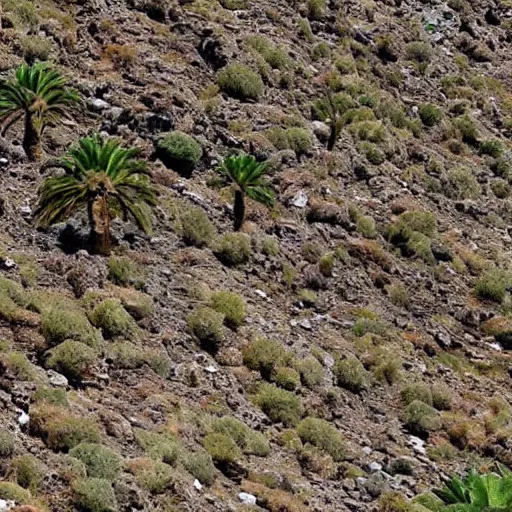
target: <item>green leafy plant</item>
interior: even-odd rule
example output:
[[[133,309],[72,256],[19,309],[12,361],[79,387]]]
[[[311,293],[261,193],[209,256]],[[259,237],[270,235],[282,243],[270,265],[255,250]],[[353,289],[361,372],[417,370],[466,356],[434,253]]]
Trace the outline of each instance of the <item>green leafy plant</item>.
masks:
[[[198,142],[191,136],[181,131],[175,131],[158,139],[156,145],[157,155],[167,167],[188,176],[199,162],[202,156],[202,149]]]
[[[241,154],[237,155],[230,155],[224,159],[217,169],[220,174],[234,184],[235,188],[234,217],[234,227],[235,231],[239,231],[244,222],[246,210],[245,203],[245,198],[248,197],[269,207],[273,205],[275,201],[275,196],[271,186],[264,176],[267,171],[268,165],[266,162],[258,162],[254,156],[246,154]]]
[[[28,158],[33,161],[40,159],[42,155],[42,136],[45,129],[49,124],[54,124],[80,102],[78,92],[67,87],[68,80],[48,64],[43,62],[30,65],[24,63],[17,68],[13,77],[0,82],[0,119],[4,123],[2,133],[22,118],[25,124],[23,142],[23,148]]]
[[[264,87],[260,75],[244,65],[235,63],[228,66],[220,71],[217,77],[217,84],[222,91],[231,97],[245,101],[252,100],[258,100],[263,93]]]
[[[119,215],[125,220],[130,216],[142,231],[150,232],[150,212],[148,208],[156,205],[155,192],[149,181],[145,163],[134,158],[138,152],[135,148],[125,149],[120,143],[112,139],[104,140],[97,134],[81,139],[76,146],[72,147],[65,156],[51,163],[50,166],[61,168],[66,172],[61,175],[47,178],[40,189],[40,198],[36,214],[41,225],[49,225],[59,222],[72,214],[76,209],[87,208],[91,231],[90,235],[92,251],[101,254],[109,254],[111,246],[110,224],[112,216]]]

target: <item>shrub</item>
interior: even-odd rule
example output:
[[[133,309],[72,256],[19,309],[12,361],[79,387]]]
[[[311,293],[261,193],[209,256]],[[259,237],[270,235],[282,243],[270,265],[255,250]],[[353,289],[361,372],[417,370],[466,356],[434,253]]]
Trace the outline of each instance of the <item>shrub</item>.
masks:
[[[460,136],[465,143],[472,145],[476,145],[478,141],[478,131],[474,121],[468,114],[463,116],[452,121],[452,124],[457,131],[459,132]]]
[[[313,141],[311,132],[307,129],[298,127],[285,128],[279,127],[273,127],[266,132],[266,135],[269,141],[279,150],[292,149],[297,155],[301,155],[311,151],[313,146]]]
[[[276,256],[278,255],[280,251],[279,244],[274,238],[270,237],[265,237],[261,243],[261,251],[264,255],[269,256]]]
[[[127,339],[131,339],[135,338],[138,332],[138,326],[130,315],[125,309],[122,304],[118,299],[106,299],[93,308],[91,315],[91,322],[97,327],[101,328],[105,337],[109,338],[122,337]]]
[[[304,307],[310,307],[314,305],[318,299],[318,297],[317,293],[312,290],[308,289],[300,289],[297,295],[298,300],[303,303]]]
[[[199,452],[189,453],[185,458],[184,465],[188,472],[190,473],[204,485],[210,485],[213,483],[215,476],[215,469],[210,454],[204,451],[197,451]]]
[[[100,441],[100,435],[97,425],[92,421],[85,418],[73,416],[64,408],[48,405],[43,405],[33,411],[32,410],[30,427],[32,432],[42,437],[45,441],[48,447],[56,451],[67,451],[83,442],[96,443]]]
[[[70,455],[81,461],[85,465],[87,472],[87,476],[93,478],[100,478],[110,481],[114,481],[123,466],[121,457],[108,448],[96,443],[81,443],[70,451]]]
[[[73,484],[73,490],[75,494],[75,502],[79,509],[85,512],[113,512],[117,510],[117,504],[114,492],[111,483],[107,480],[99,478],[88,478],[76,480]]]
[[[406,54],[408,59],[413,60],[419,63],[428,63],[432,58],[432,47],[427,43],[418,41],[410,43],[407,47]]]
[[[320,363],[315,357],[310,356],[305,358],[298,361],[296,367],[299,373],[302,384],[308,388],[313,389],[318,386],[323,382],[324,376],[324,371],[323,367]]]
[[[235,266],[240,265],[249,261],[251,257],[252,253],[251,245],[248,236],[242,233],[229,233],[220,238],[220,239],[217,243],[214,252],[219,260],[226,265],[231,266]]]
[[[423,384],[413,384],[409,385],[402,389],[401,394],[401,398],[404,404],[408,405],[414,401],[418,400],[429,405],[433,405],[433,399],[431,391],[429,387]]]
[[[413,232],[411,236],[407,242],[405,248],[405,255],[418,258],[429,264],[435,264],[435,260],[436,261],[431,249],[432,241],[429,237],[418,232]]]
[[[401,214],[388,230],[388,237],[391,243],[398,245],[408,240],[411,236],[413,232],[418,232],[426,236],[431,237],[435,236],[437,225],[437,219],[435,213],[427,212],[414,211],[412,212],[405,212]]]
[[[289,391],[293,391],[300,386],[300,375],[295,369],[286,367],[276,367],[270,379],[279,387],[285,389]]]
[[[441,121],[442,117],[442,110],[436,106],[430,103],[429,103],[419,105],[419,115],[422,122],[425,126],[430,127],[437,125]]]
[[[183,239],[186,244],[201,248],[210,244],[216,232],[215,228],[202,208],[194,207],[186,210],[181,217],[181,232]]]
[[[247,454],[252,454],[263,457],[269,454],[270,450],[268,441],[263,434],[255,431],[240,421],[235,418],[226,416],[214,422],[212,426],[214,431],[218,433],[224,434],[232,438],[240,449]]]
[[[154,310],[154,305],[152,297],[144,293],[131,288],[117,288],[114,292],[116,298],[121,301],[122,305],[126,310],[134,319],[139,320],[146,318],[153,314]]]
[[[323,255],[318,262],[318,267],[321,274],[326,277],[332,277],[336,259],[335,252],[331,252]]]
[[[263,93],[264,88],[262,79],[259,74],[242,64],[231,64],[219,72],[217,76],[217,83],[219,87],[223,92],[232,97],[243,101],[252,100],[258,100]]]
[[[346,75],[354,73],[356,70],[356,66],[355,62],[352,57],[343,57],[345,58],[340,58],[335,61],[334,64],[339,73]]]
[[[353,332],[357,337],[361,337],[368,333],[380,335],[385,333],[387,329],[385,324],[383,324],[380,320],[372,318],[360,317],[355,323],[353,327]]]
[[[247,307],[243,298],[238,293],[224,291],[220,291],[213,294],[211,298],[211,308],[224,315],[224,323],[232,328],[236,328],[243,324],[247,315]]]
[[[198,142],[191,136],[181,131],[174,131],[158,139],[156,144],[157,154],[160,159],[166,166],[184,174],[189,174],[201,160],[202,154],[202,149]]]
[[[137,265],[134,261],[126,257],[111,257],[108,261],[108,278],[114,283],[121,286],[130,286],[136,284],[139,278],[139,273]]]
[[[387,287],[386,290],[387,293],[391,302],[398,307],[407,308],[409,307],[410,302],[408,289],[404,285],[398,284],[394,284]]]
[[[129,466],[130,471],[135,475],[138,485],[154,494],[162,494],[170,487],[175,477],[173,469],[168,465],[162,462],[149,459],[137,459],[131,462]]]
[[[479,153],[483,155],[488,155],[494,158],[499,158],[503,154],[504,150],[503,143],[499,140],[493,139],[495,140],[486,140],[481,142],[479,146]]]
[[[135,437],[138,444],[151,458],[165,463],[170,465],[174,465],[178,457],[179,449],[178,443],[168,435],[137,429],[135,432]]]
[[[510,193],[511,189],[510,184],[506,180],[500,179],[496,179],[491,182],[491,188],[494,194],[497,198],[504,199],[508,197]]]
[[[384,162],[386,158],[384,153],[379,147],[374,144],[370,142],[362,142],[358,147],[360,152],[365,156],[369,163],[376,165],[380,165]]]
[[[256,403],[269,418],[272,421],[276,423],[281,422],[286,426],[292,426],[298,423],[302,414],[302,408],[300,400],[295,394],[279,388],[272,384],[264,383],[260,388],[255,398]]]
[[[441,421],[436,410],[431,406],[419,400],[415,400],[407,406],[405,413],[405,419],[404,423],[406,427],[412,434],[419,435],[427,435],[431,432],[437,430],[441,427]]]
[[[454,199],[477,199],[481,192],[480,186],[477,180],[470,170],[463,168],[456,168],[448,172],[448,182],[445,191],[446,195]]]
[[[36,377],[36,372],[35,368],[24,354],[16,351],[11,351],[0,355],[0,360],[20,381],[33,381]]]
[[[0,499],[7,501],[14,501],[18,505],[23,505],[29,503],[31,500],[31,496],[30,492],[17,484],[12,482],[0,481]]]
[[[493,269],[481,276],[475,283],[474,291],[477,297],[499,303],[503,302],[507,294],[507,290],[512,284],[512,273],[501,269]]]
[[[273,44],[267,37],[259,35],[255,35],[253,36],[249,36],[246,40],[249,46],[259,53],[270,66],[275,69],[282,69],[291,66],[291,60],[287,53],[284,49]]]
[[[220,0],[221,6],[228,10],[240,10],[247,9],[248,5],[248,1],[246,0]]]
[[[377,231],[374,219],[369,216],[360,216],[357,220],[356,227],[358,232],[366,238],[372,239],[377,237],[378,232]]]
[[[41,325],[42,333],[49,347],[53,347],[67,340],[73,340],[84,344],[96,349],[100,348],[102,344],[102,340],[101,333],[91,325],[84,313],[79,310],[73,310],[64,308],[60,306],[55,306],[42,314],[41,319]]]
[[[56,347],[48,351],[45,366],[55,370],[73,380],[80,380],[88,371],[91,367],[99,362],[96,352],[88,346],[80,342],[68,340],[62,343]]]
[[[344,443],[341,434],[329,423],[322,419],[310,417],[301,421],[297,427],[297,432],[300,438],[303,443],[309,443],[318,448],[326,452],[332,457],[334,461],[341,461],[344,456]]]
[[[224,330],[223,326],[224,320],[224,315],[208,307],[201,307],[188,316],[187,321],[189,329],[199,341],[203,349],[211,353],[216,353],[224,338]]]
[[[131,67],[134,63],[136,59],[138,54],[137,49],[133,46],[125,44],[108,44],[104,51],[104,55],[111,60],[117,69],[123,69]]]
[[[14,459],[12,462],[11,469],[16,479],[16,483],[22,487],[34,491],[38,489],[46,473],[45,469],[39,460],[35,457],[31,455],[24,455]]]
[[[241,450],[230,436],[222,433],[213,433],[206,436],[203,440],[203,446],[213,459],[213,461],[222,464],[227,464],[235,462],[241,457]]]
[[[107,350],[108,360],[112,363],[114,367],[124,369],[133,369],[140,368],[146,360],[144,352],[136,346],[125,342],[117,341],[110,344],[109,345]]]
[[[351,358],[343,360],[338,360],[335,365],[333,370],[336,380],[337,385],[356,393],[359,392],[367,387],[367,373],[360,361],[354,358]]]
[[[3,459],[10,457],[14,452],[15,447],[14,436],[9,432],[5,430],[0,430],[0,457]]]
[[[384,126],[381,121],[363,121],[357,123],[350,127],[351,131],[362,141],[368,141],[372,143],[380,143],[385,141],[386,137],[386,130]]]
[[[308,0],[307,3],[308,14],[308,18],[312,20],[318,20],[322,19],[325,13],[326,7],[326,0]]]
[[[448,388],[444,386],[433,386],[431,391],[432,395],[432,404],[435,409],[442,411],[446,411],[451,409],[452,401],[452,394]]]
[[[314,243],[308,242],[303,245],[301,249],[301,253],[304,259],[308,262],[313,264],[318,262],[321,257],[323,253],[323,248],[319,245]]]
[[[46,387],[42,387],[37,390],[32,397],[32,401],[36,403],[43,403],[60,406],[67,408],[69,408],[69,402],[67,398],[66,390],[58,388]]]
[[[312,59],[315,61],[328,58],[330,56],[331,52],[330,48],[325,42],[321,41],[314,46],[311,52]]]
[[[275,367],[285,366],[291,362],[292,356],[290,352],[283,347],[280,343],[263,338],[257,338],[246,346],[243,351],[243,362],[251,370],[259,371],[263,378],[269,380]]]
[[[308,20],[303,18],[300,18],[297,23],[299,36],[301,37],[308,42],[312,42],[313,40],[313,34]]]

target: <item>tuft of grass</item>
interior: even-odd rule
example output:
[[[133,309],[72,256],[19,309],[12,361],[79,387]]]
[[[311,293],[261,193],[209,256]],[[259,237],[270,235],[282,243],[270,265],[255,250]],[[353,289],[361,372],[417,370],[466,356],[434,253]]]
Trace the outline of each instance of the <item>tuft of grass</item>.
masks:
[[[284,128],[277,126],[267,130],[266,135],[269,141],[279,150],[291,149],[298,155],[306,154],[312,150],[313,144],[312,134],[308,129],[299,127]]]
[[[296,368],[299,373],[302,384],[310,389],[314,389],[322,384],[324,377],[324,369],[320,362],[314,356],[309,356],[296,362]]]
[[[211,485],[215,478],[215,467],[214,467],[211,455],[205,451],[198,451],[196,452],[187,454],[184,459],[183,463],[188,472],[196,478],[204,485]]]
[[[121,286],[133,286],[140,287],[141,283],[141,275],[138,266],[134,261],[127,257],[110,257],[108,261],[108,279],[110,280],[115,284]]]
[[[279,387],[285,389],[289,391],[293,391],[300,387],[300,375],[295,369],[287,367],[276,367],[273,372],[271,376],[271,380]]]
[[[436,125],[441,121],[442,117],[442,110],[433,104],[430,103],[420,104],[418,111],[421,120],[424,125],[428,127],[432,127]]]
[[[173,466],[176,462],[179,454],[179,445],[171,436],[143,430],[138,428],[135,432],[135,437],[139,446],[144,449],[148,456],[153,459]]]
[[[44,466],[37,458],[32,455],[23,455],[13,459],[11,466],[11,470],[15,478],[18,485],[33,492],[38,490],[46,473]]]
[[[13,455],[15,447],[15,439],[13,435],[9,431],[1,429],[0,432],[0,458],[4,459],[8,458]]]
[[[79,380],[83,378],[91,367],[99,362],[96,352],[90,347],[80,342],[68,340],[47,352],[47,358],[45,362],[45,366],[55,370],[73,380]]]
[[[120,456],[110,449],[97,443],[81,443],[75,447],[69,452],[71,456],[79,460],[85,465],[87,472],[87,476],[91,478],[100,478],[109,481],[114,481],[124,465]]]
[[[203,349],[213,354],[217,352],[224,338],[224,329],[223,325],[225,316],[223,314],[208,307],[200,307],[188,316],[187,320],[188,326],[193,335],[198,339]]]
[[[111,483],[107,480],[99,478],[83,478],[75,481],[72,486],[75,494],[75,503],[79,510],[83,510],[89,512],[113,512],[118,510],[116,499]]]
[[[239,420],[233,417],[226,416],[215,421],[212,425],[214,432],[220,433],[229,436],[244,453],[248,454],[252,454],[263,457],[267,456],[271,450],[268,441],[264,435],[252,429]]]
[[[217,433],[208,434],[203,440],[203,445],[205,449],[210,455],[214,462],[221,464],[227,464],[236,462],[241,456],[241,450],[233,439],[233,438],[225,434],[217,432]]]
[[[14,501],[18,505],[24,505],[29,504],[32,500],[31,493],[19,485],[13,482],[1,481],[0,484],[0,495],[2,500],[9,501]]]
[[[34,381],[37,375],[35,366],[33,365],[23,353],[15,351],[11,351],[0,354],[0,360],[19,380],[26,381]]]
[[[133,460],[129,463],[128,468],[134,475],[139,486],[154,494],[162,494],[166,492],[172,484],[175,479],[175,474],[172,467],[162,462],[153,460],[149,458],[141,458]]]
[[[273,341],[263,338],[257,338],[246,346],[243,351],[243,362],[249,369],[260,372],[261,376],[266,380],[270,380],[275,368],[286,366],[292,362],[292,354],[287,350],[278,342]]]
[[[135,339],[139,331],[137,325],[131,316],[123,306],[120,300],[116,299],[106,299],[95,306],[91,314],[91,320],[94,325],[102,330],[103,335],[107,338],[112,338],[121,337],[127,339]]]
[[[302,414],[302,406],[299,398],[293,393],[279,388],[272,384],[264,383],[260,387],[258,392],[255,397],[255,402],[269,418],[272,422],[277,423],[281,422],[286,426],[293,426],[297,424]]]
[[[203,153],[201,146],[192,136],[180,131],[173,131],[157,140],[156,145],[157,155],[166,166],[180,173],[189,174],[197,165],[200,161]]]
[[[267,37],[260,35],[254,35],[247,37],[246,41],[249,47],[253,49],[260,54],[263,58],[272,68],[281,70],[291,66],[292,62],[287,52],[283,48],[273,44]]]
[[[360,392],[367,387],[368,381],[367,373],[360,361],[354,358],[349,358],[344,360],[338,360],[335,365],[333,370],[336,380],[337,385],[356,393]]]
[[[343,439],[340,433],[328,422],[322,419],[312,417],[308,417],[301,421],[297,427],[297,432],[300,438],[303,443],[308,443],[328,453],[334,461],[340,461],[344,458],[345,452]]]
[[[69,409],[69,403],[66,392],[64,389],[49,387],[41,387],[36,391],[32,397],[32,401],[37,404],[42,403],[64,407]]]
[[[414,401],[418,400],[426,404],[431,405],[433,404],[433,399],[431,391],[429,387],[423,384],[412,384],[403,388],[401,392],[401,398],[404,404],[408,405]]]
[[[492,269],[481,276],[475,283],[474,292],[477,297],[481,299],[488,300],[499,303],[503,302],[507,294],[507,290],[512,284],[512,273],[502,269]]]
[[[261,97],[264,91],[264,86],[261,76],[245,65],[236,63],[227,66],[218,73],[217,78],[217,84],[223,93],[234,98],[244,101],[256,101]]]
[[[431,406],[419,400],[414,400],[409,404],[405,410],[404,426],[413,434],[423,436],[428,436],[428,434],[441,428],[442,423],[437,411]]]
[[[214,252],[218,259],[224,264],[228,266],[237,266],[248,262],[251,258],[252,254],[252,250],[249,238],[248,236],[242,233],[228,233],[220,238],[217,242],[214,248]]]
[[[181,223],[181,234],[186,244],[201,248],[210,245],[216,232],[214,225],[211,222],[203,209],[197,207],[193,207],[186,210],[180,217]]]
[[[230,327],[235,328],[235,329],[243,324],[247,315],[247,306],[243,298],[237,293],[225,291],[219,291],[211,295],[211,308],[224,315],[224,323]]]

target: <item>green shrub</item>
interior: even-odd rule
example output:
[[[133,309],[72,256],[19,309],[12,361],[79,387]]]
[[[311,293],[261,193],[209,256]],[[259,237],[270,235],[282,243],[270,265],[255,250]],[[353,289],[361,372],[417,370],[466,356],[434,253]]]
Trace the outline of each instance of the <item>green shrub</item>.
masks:
[[[114,481],[123,466],[122,458],[113,451],[106,447],[95,443],[81,443],[75,447],[70,451],[70,455],[78,459],[85,465],[87,472],[87,476],[93,478],[100,478],[110,481]]]
[[[223,92],[232,97],[243,101],[252,100],[258,100],[263,93],[264,88],[262,79],[259,74],[242,64],[232,64],[221,70],[217,76],[217,83],[219,87]]]
[[[6,430],[0,430],[0,458],[5,459],[11,456],[14,452],[15,446],[14,437],[11,433]]]
[[[172,483],[175,478],[174,469],[167,464],[150,459],[138,459],[131,465],[133,474],[135,474],[138,485],[144,489],[154,494],[160,494],[165,493]]]
[[[31,0],[4,0],[3,4],[4,8],[4,11],[10,15],[9,17],[15,25],[21,25],[25,27],[34,29],[38,27],[39,20],[36,7]]]
[[[279,150],[292,149],[297,155],[301,155],[311,151],[313,146],[313,140],[311,132],[307,129],[298,127],[285,128],[279,127],[274,127],[266,131],[266,135],[269,141]]]
[[[114,367],[124,369],[133,369],[140,368],[146,361],[145,353],[138,347],[130,343],[119,341],[109,344],[107,351],[108,360],[112,363]]]
[[[474,121],[469,115],[465,115],[452,121],[452,124],[457,131],[464,142],[471,145],[476,145],[478,141],[478,130]]]
[[[335,365],[333,370],[336,380],[337,385],[356,393],[359,392],[367,387],[367,373],[360,361],[354,358],[351,358],[343,360],[338,360]]]
[[[435,258],[432,252],[432,240],[427,236],[421,233],[417,232],[413,232],[411,236],[408,240],[405,247],[407,256],[415,257],[420,259],[429,264],[435,264]]]
[[[0,355],[0,360],[20,381],[33,381],[36,377],[36,370],[34,366],[22,352],[10,351]]]
[[[431,391],[429,387],[423,384],[413,384],[409,385],[402,389],[401,394],[401,398],[404,404],[408,405],[414,401],[417,400],[432,406],[433,400]]]
[[[0,499],[7,501],[14,501],[18,505],[23,505],[29,503],[31,500],[31,496],[30,492],[17,484],[12,482],[0,481]]]
[[[386,325],[379,320],[371,318],[361,317],[354,323],[353,330],[354,334],[358,337],[361,337],[368,333],[380,335],[384,334],[387,330]]]
[[[274,69],[283,69],[289,67],[292,62],[286,51],[282,48],[273,44],[267,37],[260,35],[254,35],[248,37],[246,40],[248,45],[261,55],[266,62]]]
[[[314,46],[311,53],[313,61],[314,60],[315,61],[328,58],[330,56],[331,52],[330,48],[325,42],[321,41]]]
[[[94,307],[91,316],[91,320],[94,325],[102,330],[104,336],[108,338],[122,337],[126,339],[131,339],[135,338],[138,332],[138,327],[134,320],[126,310],[118,299],[106,299]]]
[[[300,438],[303,443],[309,443],[318,448],[326,452],[332,457],[334,461],[342,461],[345,452],[343,439],[340,433],[329,423],[323,419],[308,417],[301,421],[297,427],[297,432]]]
[[[188,316],[187,320],[188,326],[192,333],[199,341],[203,349],[213,354],[217,352],[224,338],[224,315],[208,307],[200,307]]]
[[[175,465],[179,452],[179,444],[170,436],[140,429],[136,429],[135,433],[135,437],[138,445],[146,452],[148,456],[155,460],[163,462],[170,465]]]
[[[315,243],[308,242],[303,245],[301,249],[301,253],[304,259],[308,262],[313,264],[318,262],[322,256],[324,250],[319,244]]]
[[[422,122],[425,126],[430,127],[437,125],[441,121],[442,117],[442,110],[433,104],[429,103],[419,105],[419,115]]]
[[[404,308],[408,308],[410,304],[409,292],[407,288],[403,285],[399,284],[393,284],[385,288],[391,302],[396,306]]]
[[[336,260],[335,252],[330,252],[323,255],[318,262],[318,267],[321,274],[326,277],[332,277]]]
[[[408,405],[405,411],[405,419],[404,423],[407,429],[412,433],[416,435],[427,435],[431,432],[441,428],[441,420],[436,410],[431,406],[419,400],[415,400]]]
[[[312,290],[308,289],[302,289],[298,291],[297,295],[297,299],[301,302],[302,302],[305,307],[309,307],[314,306],[318,299],[318,297],[317,293]]]
[[[264,383],[260,388],[255,398],[256,403],[269,418],[272,421],[276,423],[281,422],[286,426],[292,426],[298,423],[302,414],[302,408],[300,400],[296,395],[288,391],[279,388],[272,384]]]
[[[370,142],[362,142],[358,147],[360,152],[365,156],[368,162],[374,165],[381,165],[385,161],[386,157],[383,151],[379,147],[374,144]]]
[[[307,3],[308,14],[308,18],[312,20],[319,20],[323,18],[325,14],[326,6],[326,0],[308,0]]]
[[[166,166],[173,169],[178,172],[188,175],[196,166],[200,162],[202,155],[202,149],[198,142],[191,136],[181,131],[173,131],[157,140],[156,147],[158,156]]]
[[[249,238],[248,236],[242,233],[229,233],[220,238],[215,247],[214,252],[219,260],[226,265],[231,266],[237,266],[248,262],[252,255],[252,250]]]
[[[357,220],[356,226],[358,233],[362,234],[366,238],[372,239],[377,237],[378,233],[377,231],[375,222],[373,218],[369,216],[360,216]]]
[[[407,46],[406,55],[409,60],[413,60],[419,63],[428,63],[432,58],[433,53],[432,48],[428,43],[416,41],[411,43]]]
[[[91,325],[85,314],[79,310],[66,309],[60,306],[55,306],[42,314],[41,319],[41,325],[42,333],[49,347],[53,347],[67,340],[73,340],[84,344],[96,349],[100,348],[102,344],[102,340],[101,333]]]
[[[452,394],[448,388],[444,386],[433,386],[431,391],[432,395],[432,404],[434,408],[440,411],[446,411],[451,409],[452,403]]]
[[[200,451],[187,454],[184,460],[184,465],[188,472],[197,479],[204,485],[211,485],[215,478],[215,469],[210,454],[204,451]]]
[[[386,129],[381,121],[363,121],[356,123],[350,127],[351,131],[362,141],[367,141],[373,143],[380,143],[385,141],[386,137]]]
[[[193,207],[186,210],[181,217],[181,234],[186,244],[201,248],[210,244],[216,232],[215,228],[202,208]]]
[[[40,461],[32,455],[23,455],[12,460],[11,468],[17,484],[24,488],[35,492],[40,486],[43,479],[46,473],[45,469]]]
[[[68,410],[63,408],[45,404],[32,411],[30,427],[32,433],[36,434],[43,438],[49,448],[58,451],[68,451],[83,442],[96,443],[100,441],[100,434],[96,423],[88,419],[71,415]]]
[[[240,421],[235,418],[227,416],[215,421],[212,426],[214,431],[229,436],[237,445],[241,449],[243,453],[252,454],[263,457],[268,455],[270,451],[270,447],[268,441],[263,434],[255,431]]]
[[[280,251],[279,244],[275,238],[271,237],[265,237],[261,243],[261,251],[264,255],[269,256],[277,256]]]
[[[486,140],[481,142],[479,146],[479,153],[483,155],[488,155],[494,158],[498,158],[502,155],[504,151],[504,145],[500,140],[492,139],[490,140]]]
[[[213,433],[206,436],[203,440],[203,446],[213,459],[213,461],[222,464],[227,464],[235,462],[241,457],[241,450],[230,436],[222,433]]]
[[[356,72],[356,66],[355,62],[352,57],[343,57],[345,58],[339,58],[333,63],[340,74],[345,75],[351,74]]]
[[[140,275],[137,264],[129,258],[125,257],[110,257],[108,261],[108,278],[114,283],[121,286],[131,286],[137,283],[140,277]]]
[[[99,478],[87,478],[78,480],[73,483],[73,490],[75,494],[75,503],[80,510],[86,512],[114,512],[118,510],[115,495],[111,483],[107,480]]]
[[[32,401],[36,403],[43,403],[60,406],[67,408],[69,407],[69,402],[67,396],[66,390],[58,388],[46,387],[42,387],[37,390],[32,397]]]
[[[53,46],[51,40],[37,35],[28,35],[20,37],[20,43],[22,50],[24,59],[29,63],[33,63],[36,61],[47,61],[52,53],[53,51]]]
[[[285,389],[289,391],[293,391],[299,387],[300,387],[300,375],[295,369],[287,367],[278,367],[274,369],[271,379],[278,387]]]
[[[90,347],[80,342],[68,340],[62,343],[56,347],[48,351],[45,366],[55,370],[73,380],[80,380],[88,371],[91,367],[99,362],[96,352]]]
[[[481,189],[477,180],[470,170],[465,168],[456,168],[448,171],[448,181],[447,186],[445,189],[445,195],[454,199],[475,199],[479,197],[481,193]]]
[[[275,367],[286,366],[292,361],[292,356],[290,352],[283,347],[280,343],[263,338],[257,338],[246,346],[243,351],[243,362],[251,370],[259,371],[262,377],[269,380]]]
[[[243,10],[248,8],[248,1],[246,0],[220,0],[221,6],[228,10]]]
[[[315,357],[309,356],[307,358],[301,359],[297,362],[296,367],[299,373],[302,384],[308,388],[313,389],[322,384],[324,377],[324,371],[323,367]]]
[[[236,328],[243,324],[247,315],[247,306],[243,298],[238,293],[223,291],[215,292],[211,297],[211,308],[224,315],[224,320],[225,324],[233,328]]]
[[[499,303],[503,302],[507,294],[507,290],[512,284],[512,273],[501,269],[493,269],[481,276],[475,283],[474,291],[477,297]]]
[[[430,238],[435,235],[437,227],[437,218],[435,214],[430,212],[412,211],[414,212],[405,212],[401,214],[388,230],[388,237],[391,243],[398,245],[408,240],[411,236],[413,232],[418,232]]]
[[[507,198],[510,194],[511,189],[510,184],[505,180],[501,179],[497,179],[492,181],[490,185],[492,190],[494,194],[497,198],[503,199]]]
[[[308,42],[312,42],[313,40],[313,34],[308,20],[303,18],[300,18],[297,23],[299,36],[301,37]]]

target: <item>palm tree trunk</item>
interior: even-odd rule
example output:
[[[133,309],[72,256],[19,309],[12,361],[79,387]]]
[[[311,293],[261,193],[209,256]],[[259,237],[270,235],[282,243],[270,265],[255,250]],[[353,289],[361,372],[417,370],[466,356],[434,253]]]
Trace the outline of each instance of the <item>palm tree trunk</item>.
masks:
[[[23,147],[25,152],[27,156],[30,161],[36,161],[40,159],[42,155],[41,139],[41,135],[39,131],[35,125],[34,115],[30,113],[26,113],[25,118],[25,128],[23,142]]]
[[[234,230],[239,231],[243,225],[245,220],[245,206],[244,193],[239,189],[235,189],[234,208]]]
[[[337,137],[337,129],[336,125],[333,121],[330,128],[330,134],[327,145],[327,149],[328,151],[332,151],[335,145]]]
[[[91,228],[90,237],[91,252],[95,254],[105,255],[109,255],[111,250],[110,217],[108,203],[108,194],[97,197],[89,206],[89,219]]]

